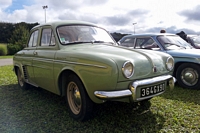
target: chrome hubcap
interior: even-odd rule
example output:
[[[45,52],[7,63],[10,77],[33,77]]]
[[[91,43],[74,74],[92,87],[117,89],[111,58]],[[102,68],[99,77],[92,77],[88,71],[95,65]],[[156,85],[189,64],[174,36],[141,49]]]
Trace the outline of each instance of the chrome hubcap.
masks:
[[[197,71],[194,69],[190,68],[186,68],[182,71],[181,76],[181,78],[184,84],[189,85],[187,86],[192,86],[196,84],[198,81],[199,76]]]

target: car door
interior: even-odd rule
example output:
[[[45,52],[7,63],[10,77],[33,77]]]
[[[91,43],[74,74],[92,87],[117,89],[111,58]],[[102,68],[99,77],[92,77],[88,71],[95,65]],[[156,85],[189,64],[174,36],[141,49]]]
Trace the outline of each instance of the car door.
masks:
[[[35,80],[36,84],[42,88],[47,89],[47,90],[52,92],[57,93],[58,90],[55,90],[55,86],[53,72],[54,72],[53,67],[55,52],[56,54],[57,49],[55,41],[55,38],[51,28],[50,27],[46,27],[46,28],[41,29],[41,35],[39,44],[34,52],[35,59],[34,57],[33,62]]]
[[[38,30],[36,30],[32,32],[29,39],[27,47],[22,51],[21,56],[22,64],[22,68],[24,75],[25,81],[26,79],[28,83],[29,81],[29,83],[34,85],[35,84],[34,77],[33,68],[32,61],[34,57],[34,52],[36,49],[36,47],[38,39]]]

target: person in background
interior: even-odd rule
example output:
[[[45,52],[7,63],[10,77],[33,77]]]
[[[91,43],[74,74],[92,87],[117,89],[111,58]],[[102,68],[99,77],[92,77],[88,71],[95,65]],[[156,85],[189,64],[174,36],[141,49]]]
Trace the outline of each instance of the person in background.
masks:
[[[183,31],[180,32],[175,34],[178,35],[187,42],[188,42],[187,35],[187,34]]]
[[[160,30],[160,33],[166,33],[166,31],[167,30],[164,29]]]

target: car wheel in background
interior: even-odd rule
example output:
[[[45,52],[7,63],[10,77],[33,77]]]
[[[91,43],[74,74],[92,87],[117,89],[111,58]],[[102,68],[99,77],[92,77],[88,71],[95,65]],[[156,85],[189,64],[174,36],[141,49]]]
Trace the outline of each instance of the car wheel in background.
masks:
[[[84,121],[90,118],[93,108],[93,103],[86,92],[86,91],[82,83],[78,77],[74,75],[70,75],[66,84],[66,100],[68,107],[70,115],[70,116],[76,120]]]
[[[28,89],[29,85],[30,84],[27,84],[24,80],[22,73],[18,67],[17,72],[17,76],[18,84],[20,87],[20,88],[24,89]]]
[[[200,77],[199,79],[200,73],[200,67],[198,65],[190,63],[191,64],[187,63],[183,63],[185,64],[180,65],[178,69],[177,70],[176,75],[177,81],[180,86],[184,88],[193,89],[199,89],[200,87]]]

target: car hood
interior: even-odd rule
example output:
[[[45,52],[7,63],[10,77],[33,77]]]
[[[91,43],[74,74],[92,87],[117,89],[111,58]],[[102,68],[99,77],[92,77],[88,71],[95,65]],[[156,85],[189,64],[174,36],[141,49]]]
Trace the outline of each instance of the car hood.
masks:
[[[192,58],[200,58],[200,50],[198,49],[180,49],[178,50],[170,50],[166,51],[166,52],[175,58],[178,57],[186,57],[189,58],[187,57]]]
[[[61,51],[69,51],[66,53],[71,53],[70,57],[71,56],[77,56],[77,58],[83,58],[82,61],[87,60],[85,61],[91,60],[88,62],[92,63],[91,62],[95,63],[99,65],[99,64],[107,66],[110,62],[114,62],[117,66],[119,74],[119,80],[123,81],[124,77],[121,71],[122,69],[123,64],[127,61],[131,61],[133,63],[134,67],[134,74],[132,78],[143,78],[152,77],[152,73],[155,76],[165,74],[169,72],[166,68],[165,62],[170,55],[166,54],[162,52],[159,52],[147,50],[143,50],[129,49],[130,48],[116,46],[99,44],[80,44],[72,46],[67,46]],[[156,66],[156,71],[153,71],[153,67],[154,69]],[[77,54],[72,54],[72,53],[76,53]]]

